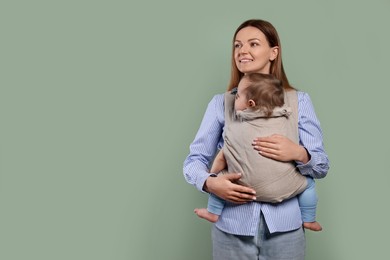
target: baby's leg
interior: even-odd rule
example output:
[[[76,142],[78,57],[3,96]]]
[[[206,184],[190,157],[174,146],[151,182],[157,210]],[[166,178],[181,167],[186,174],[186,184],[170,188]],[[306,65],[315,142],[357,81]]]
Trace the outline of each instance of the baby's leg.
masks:
[[[206,208],[196,209],[194,211],[198,216],[199,217],[207,220],[213,223],[217,222],[219,218],[219,216],[222,212],[225,202],[225,201],[216,196],[212,194],[210,194],[208,201],[208,206],[206,210]]]
[[[316,210],[318,198],[316,192],[315,187],[315,183],[313,179],[309,177],[307,177],[307,188],[298,196],[298,200],[301,211],[303,223],[304,228],[309,229],[313,231],[321,231],[322,229],[321,225],[317,222],[316,221]]]

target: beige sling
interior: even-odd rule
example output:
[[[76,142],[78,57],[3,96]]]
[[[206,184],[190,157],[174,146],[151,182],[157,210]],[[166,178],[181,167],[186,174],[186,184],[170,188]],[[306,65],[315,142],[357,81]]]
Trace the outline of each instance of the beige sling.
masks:
[[[302,176],[296,168],[294,162],[282,162],[270,159],[260,155],[252,146],[252,142],[256,137],[267,136],[274,134],[280,134],[286,136],[294,142],[298,144],[298,108],[297,93],[295,90],[285,91],[285,106],[275,109],[271,118],[264,118],[257,112],[244,112],[235,114],[234,109],[234,95],[229,92],[225,94],[225,118],[224,143],[223,152],[227,162],[228,168],[228,172],[241,172],[243,175],[239,183],[251,187],[256,190],[257,201],[276,203],[295,196],[303,191],[307,185],[306,177]]]

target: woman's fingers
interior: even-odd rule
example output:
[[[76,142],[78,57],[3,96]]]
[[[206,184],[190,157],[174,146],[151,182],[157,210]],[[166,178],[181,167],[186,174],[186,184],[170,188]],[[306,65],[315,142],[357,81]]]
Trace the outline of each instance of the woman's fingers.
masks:
[[[276,134],[275,135],[264,137],[260,137],[255,139],[252,143],[253,146],[255,150],[259,151],[259,155],[260,154],[266,157],[274,159],[279,157],[280,156],[281,146],[281,139],[284,137]]]
[[[255,192],[253,189],[241,185],[235,184],[231,184],[234,185],[233,189],[230,193],[229,196],[231,200],[235,202],[239,202],[243,203],[255,200],[256,199]]]
[[[272,158],[279,155],[280,151],[279,146],[275,144],[272,144],[260,142],[260,144],[253,147],[257,151],[263,156],[267,157]]]
[[[246,203],[254,200],[257,198],[254,195],[250,194],[242,193],[238,192],[234,192],[228,197],[228,201],[229,200],[235,203]]]
[[[246,203],[252,201],[256,199],[255,193],[256,193],[253,189],[239,184],[233,183],[241,178],[241,174],[233,173],[227,173],[229,174],[224,174],[220,177],[227,179],[229,183],[226,188],[226,194],[225,199],[235,203]]]
[[[225,174],[220,174],[216,177],[209,177],[206,181],[206,191],[213,193],[219,197],[234,203],[245,203],[256,199],[255,192],[253,189],[239,184],[235,183],[237,181],[241,178],[241,174],[235,173],[227,173]]]
[[[296,160],[301,161],[305,163],[309,160],[309,156],[306,150],[298,144],[293,142],[288,138],[282,135],[275,134],[267,137],[260,137],[255,139],[252,144],[255,150],[259,152],[262,156],[276,160],[281,161],[291,161]]]
[[[241,194],[242,194],[243,197],[249,197],[252,196],[253,198],[256,193],[254,189],[244,186],[235,184],[234,185],[238,186],[237,187],[236,191]]]
[[[278,148],[279,143],[275,136],[271,136],[267,137],[260,137],[253,140],[252,145],[253,146],[255,150],[266,149],[264,148],[270,149],[274,149],[274,150]]]
[[[258,142],[274,143],[278,142],[278,139],[283,137],[283,136],[275,134],[272,134],[274,135],[263,137],[258,137],[253,140],[253,142],[257,143]]]

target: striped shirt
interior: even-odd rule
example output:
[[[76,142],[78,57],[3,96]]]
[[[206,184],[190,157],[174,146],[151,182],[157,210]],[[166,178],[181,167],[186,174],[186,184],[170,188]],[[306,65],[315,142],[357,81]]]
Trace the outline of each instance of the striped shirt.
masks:
[[[297,199],[296,197],[277,204],[273,204],[254,202],[239,205],[227,202],[221,215],[216,225],[219,229],[228,233],[239,235],[252,236],[256,235],[260,219],[260,214],[262,211],[270,233],[283,232],[293,230],[299,228],[302,224],[301,215]],[[208,105],[199,129],[194,140],[190,146],[190,152],[184,162],[183,168],[184,176],[187,182],[193,185],[200,191],[204,192],[203,187],[206,180],[209,176],[209,167],[217,151],[222,148],[223,144],[224,116],[224,94],[219,94],[214,96]],[[329,163],[328,158],[324,150],[322,132],[310,98],[308,94],[297,90],[298,96],[298,118],[299,140],[300,144],[306,148],[310,155],[310,161],[305,164],[297,162],[297,167],[301,174],[315,178],[322,178],[326,176],[329,168]]]

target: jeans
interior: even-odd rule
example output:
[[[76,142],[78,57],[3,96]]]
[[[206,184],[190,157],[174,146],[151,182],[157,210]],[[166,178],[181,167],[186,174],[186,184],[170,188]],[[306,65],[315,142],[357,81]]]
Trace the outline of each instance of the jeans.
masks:
[[[239,236],[223,232],[214,226],[212,230],[213,252],[213,260],[283,260],[303,260],[305,256],[305,235],[302,227],[296,230],[285,232],[270,234],[266,225],[263,215],[261,214],[260,218],[261,218],[257,235],[253,237],[251,236]]]

